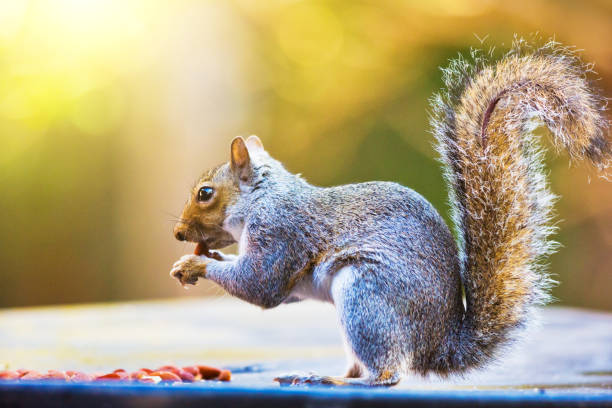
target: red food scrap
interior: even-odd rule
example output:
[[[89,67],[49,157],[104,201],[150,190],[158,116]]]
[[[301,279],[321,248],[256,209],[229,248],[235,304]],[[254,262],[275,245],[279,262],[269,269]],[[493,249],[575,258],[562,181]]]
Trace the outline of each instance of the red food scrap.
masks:
[[[94,380],[94,376],[81,372],[69,370],[65,373],[69,376],[69,380],[72,382],[89,382]]]
[[[182,368],[184,375],[188,375],[193,376],[193,380],[191,381],[199,381],[203,379],[198,367],[196,366],[187,366]]]
[[[160,377],[162,381],[169,382],[182,382],[181,378],[177,375],[169,371],[156,371],[150,374],[151,377],[156,377],[154,376]]]
[[[219,253],[220,252],[214,251],[210,251],[204,243],[200,242],[198,242],[194,250],[194,254],[199,256],[203,256],[221,261],[223,260],[223,259]]]
[[[148,376],[142,376],[138,381],[142,383],[152,383],[156,384],[160,382],[162,380],[158,377]]]
[[[222,370],[218,377],[216,378],[215,379],[215,380],[222,381],[230,381],[231,379],[231,372],[228,370]]]
[[[145,376],[148,376],[149,374],[149,373],[143,370],[139,370],[130,374],[130,379],[133,380],[138,380]]]
[[[198,242],[195,248],[194,253],[194,254],[199,256],[203,255],[207,256],[209,255],[209,251],[205,244],[201,242]]]
[[[195,376],[200,374],[200,372],[198,366],[186,366],[182,368],[185,371]]]
[[[194,375],[187,371],[181,369],[178,375],[180,375],[179,376],[183,382],[192,382],[196,381],[196,377]],[[201,378],[202,377],[198,378],[201,379]]]
[[[166,365],[154,370],[157,371],[168,371],[173,373],[177,375],[178,376],[180,372],[180,368],[170,365]]]
[[[21,374],[15,371],[10,371],[6,370],[4,371],[0,371],[0,379],[3,380],[15,380],[20,378]]]
[[[180,382],[194,382],[204,380],[231,381],[231,372],[213,367],[201,365],[178,367],[170,365],[166,365],[154,370],[143,368],[134,372],[130,373],[123,369],[119,369],[107,374],[88,374],[83,372],[71,370],[64,371],[50,370],[43,374],[35,370],[30,370],[20,369],[15,371],[5,370],[0,372],[0,380],[18,380],[22,381],[41,380],[54,380],[76,382],[107,381],[134,381],[144,383],[156,383],[165,382],[169,383]]]
[[[108,374],[103,375],[99,376],[96,376],[95,381],[116,381],[121,380],[126,378],[126,376],[122,376],[121,373],[110,373]]]
[[[203,365],[198,365],[200,366],[197,366],[202,377],[202,378],[206,380],[215,379],[221,374],[221,370],[217,368],[212,367]]]
[[[39,380],[43,378],[42,374],[34,370],[29,370],[24,373],[20,378],[21,381],[34,380]]]
[[[42,375],[42,379],[65,380],[63,381],[66,381],[70,379],[70,377],[65,373],[60,371],[54,370],[48,370],[47,374]]]

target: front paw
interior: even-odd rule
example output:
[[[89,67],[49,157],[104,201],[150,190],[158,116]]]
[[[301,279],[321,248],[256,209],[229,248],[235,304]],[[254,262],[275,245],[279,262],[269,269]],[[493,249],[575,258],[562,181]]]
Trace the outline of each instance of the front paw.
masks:
[[[207,256],[207,257],[220,261],[231,262],[236,260],[238,256],[230,254],[226,254],[221,251],[215,250],[211,250]]]
[[[200,277],[206,277],[206,265],[209,261],[206,257],[195,255],[184,255],[174,264],[172,269],[170,272],[170,276],[178,280],[183,286],[190,285],[195,285]]]

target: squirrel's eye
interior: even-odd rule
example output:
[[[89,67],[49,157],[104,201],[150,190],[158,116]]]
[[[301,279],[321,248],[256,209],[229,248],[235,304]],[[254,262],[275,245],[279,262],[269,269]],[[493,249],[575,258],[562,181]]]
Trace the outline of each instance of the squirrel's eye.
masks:
[[[200,202],[205,202],[209,200],[213,197],[214,191],[215,190],[211,187],[203,187],[198,190],[197,200]]]

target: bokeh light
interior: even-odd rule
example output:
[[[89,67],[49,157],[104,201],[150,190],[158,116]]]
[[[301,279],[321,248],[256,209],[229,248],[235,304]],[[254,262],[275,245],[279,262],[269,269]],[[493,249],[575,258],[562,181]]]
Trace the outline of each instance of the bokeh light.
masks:
[[[428,97],[441,86],[439,66],[472,47],[496,47],[497,53],[506,50],[515,34],[528,37],[533,33],[578,47],[585,60],[593,62],[601,80],[596,82],[605,96],[612,97],[612,5],[602,0],[577,1],[529,0],[494,2],[484,0],[390,1],[324,1],[181,0],[166,2],[142,0],[26,0],[0,2],[0,266],[0,306],[11,306],[132,299],[186,295],[167,275],[171,263],[193,246],[173,241],[172,218],[179,214],[193,180],[205,169],[227,159],[229,141],[236,135],[258,134],[272,154],[315,184],[326,185],[371,180],[393,180],[412,187],[430,200],[447,217],[446,194],[428,126]],[[568,168],[566,158],[549,157],[553,190],[563,197],[558,206],[563,249],[551,258],[552,269],[562,283],[554,293],[565,304],[612,309],[610,264],[612,260],[612,185],[595,178],[588,184],[589,169]],[[188,296],[221,295],[221,289],[203,283]]]

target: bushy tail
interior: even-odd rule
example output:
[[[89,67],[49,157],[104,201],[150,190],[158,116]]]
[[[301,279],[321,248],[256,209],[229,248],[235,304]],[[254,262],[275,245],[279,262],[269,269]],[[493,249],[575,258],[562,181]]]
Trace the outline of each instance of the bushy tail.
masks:
[[[469,61],[461,58],[452,62],[444,72],[446,90],[433,98],[433,112],[432,121],[438,149],[445,167],[457,236],[459,240],[462,279],[465,289],[467,307],[459,332],[459,348],[446,358],[447,366],[439,368],[440,373],[460,371],[488,362],[498,348],[511,341],[513,331],[526,323],[532,305],[546,303],[551,282],[541,261],[556,248],[549,236],[554,229],[550,224],[552,207],[555,197],[549,190],[542,163],[542,155],[532,132],[541,122],[551,131],[555,147],[565,147],[572,161],[587,159],[604,172],[611,165],[612,143],[608,136],[608,122],[603,115],[604,101],[590,89],[585,78],[588,68],[569,50],[552,42],[540,48],[532,48],[519,41],[508,54],[494,65],[489,65],[481,54],[474,52]]]

